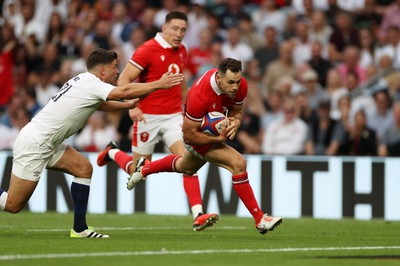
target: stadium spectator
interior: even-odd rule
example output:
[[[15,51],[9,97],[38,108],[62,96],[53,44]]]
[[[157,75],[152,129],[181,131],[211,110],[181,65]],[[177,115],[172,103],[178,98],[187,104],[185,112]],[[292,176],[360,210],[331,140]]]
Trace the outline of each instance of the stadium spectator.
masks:
[[[254,58],[254,53],[250,46],[245,43],[241,40],[241,34],[240,29],[236,26],[232,26],[227,29],[228,30],[228,34],[227,41],[223,42],[221,49],[222,54],[225,58],[229,57],[242,61],[242,62],[244,66],[250,61]]]
[[[267,65],[268,66],[270,62],[277,59],[279,55],[279,47],[277,37],[277,32],[275,28],[270,26],[269,26],[265,28],[264,33],[264,45],[263,45],[255,51],[254,58],[258,61],[259,69],[259,70],[262,75],[265,71]]]
[[[342,145],[340,153],[344,155],[363,156],[376,156],[377,154],[378,141],[374,130],[370,129],[367,125],[367,121],[366,114],[363,110],[360,110],[355,113],[354,120],[354,124],[346,130],[344,143]]]
[[[154,25],[159,29],[161,29],[165,22],[165,18],[167,14],[173,11],[176,11],[178,7],[178,1],[176,0],[162,0],[161,3],[161,9],[157,10],[155,14],[154,13],[154,18],[153,25]],[[152,38],[154,36],[153,34]]]
[[[228,29],[235,26],[239,25],[239,21],[241,16],[246,13],[242,10],[242,9],[244,2],[244,0],[229,0],[231,1],[226,1],[222,2],[222,13],[221,11],[218,15],[217,13],[218,18],[221,23],[221,27],[225,29]]]
[[[97,47],[105,49],[113,49],[117,48],[117,43],[111,34],[111,25],[110,21],[102,19],[96,23],[95,30],[94,32],[90,34],[85,38],[85,42],[91,42],[95,43]]]
[[[341,61],[346,59],[346,57],[343,53],[346,47],[350,45],[358,46],[359,42],[358,35],[357,31],[353,28],[352,19],[349,13],[341,12],[336,15],[334,29],[329,39],[329,60],[333,62]]]
[[[60,42],[62,37],[64,26],[61,15],[59,13],[55,12],[56,13],[52,13],[49,19],[48,27],[46,33],[44,42],[47,43],[53,43],[59,45]]]
[[[0,29],[0,81],[0,114],[5,110],[8,103],[14,92],[15,86],[14,80],[13,69],[15,63],[16,49],[18,44],[13,31],[12,26],[8,24],[4,24]]]
[[[112,51],[97,49],[92,52],[87,61],[88,71],[70,80],[63,88],[21,131],[16,140],[13,149],[13,163],[10,184],[8,191],[0,190],[0,210],[12,213],[18,213],[25,207],[36,187],[42,173],[45,168],[57,170],[74,176],[71,186],[71,194],[74,205],[74,224],[69,237],[78,238],[108,238],[108,235],[100,234],[87,227],[86,220],[86,213],[89,195],[91,178],[93,170],[90,162],[85,156],[63,142],[68,137],[75,134],[83,125],[91,114],[97,109],[107,111],[133,108],[137,103],[137,99],[124,102],[118,100],[122,98],[130,99],[142,96],[159,88],[168,88],[182,81],[182,75],[164,75],[162,79],[151,84],[129,84],[125,86],[116,87],[112,85],[116,81],[119,72],[117,68],[117,54]]]
[[[309,64],[312,69],[316,72],[318,76],[318,80],[319,84],[323,87],[326,87],[326,81],[328,74],[329,70],[333,67],[333,65],[330,61],[326,60],[323,56],[323,50],[322,52],[323,47],[321,43],[317,41],[316,41],[311,44],[311,57],[307,64]]]
[[[189,49],[193,49],[198,47],[201,42],[201,35],[204,30],[207,29],[208,25],[206,9],[205,4],[206,1],[197,0],[192,2],[192,8],[190,12],[189,10],[188,17],[188,27],[187,32],[185,36],[185,43],[187,43]]]
[[[93,42],[89,42],[87,43],[83,43],[81,48],[80,46],[80,57],[76,58],[77,59],[72,60],[71,65],[71,72],[72,76],[76,76],[76,75],[85,71],[86,69],[86,63],[85,63],[88,57],[92,50],[93,50],[97,47],[96,46]]]
[[[106,113],[97,111],[92,114],[89,118],[86,124],[79,133],[75,136],[74,140],[74,144],[79,150],[89,152],[98,152],[101,150],[105,149],[110,139],[116,139],[117,135],[116,129],[112,124],[108,123]]]
[[[115,1],[112,6],[111,29],[111,33],[112,39],[117,43],[115,44],[120,45],[125,42],[129,41],[130,36],[133,29],[137,26],[137,22],[132,22],[127,14],[127,4],[123,1]]]
[[[181,126],[182,122],[182,105],[187,93],[187,84],[184,80],[181,84],[177,85],[170,89],[151,93],[141,100],[138,108],[130,110],[131,117],[134,122],[133,128],[132,149],[133,157],[120,150],[113,141],[98,155],[98,165],[101,166],[113,160],[128,174],[134,174],[136,161],[143,156],[151,160],[156,144],[161,140],[172,153],[182,155],[185,149],[182,140]],[[128,84],[136,80],[144,83],[156,80],[165,72],[171,72],[182,73],[185,66],[186,56],[186,49],[182,42],[187,29],[187,17],[183,12],[175,11],[168,14],[165,18],[165,23],[162,28],[162,33],[158,33],[153,39],[146,42],[136,50],[122,72],[118,80],[118,84]],[[192,175],[184,175],[183,180],[184,188],[188,197],[194,220],[193,227],[197,232],[213,225],[218,218],[217,214],[205,214],[203,210],[201,193],[197,174],[193,173]]]
[[[207,162],[223,167],[229,171],[232,175],[233,188],[240,199],[254,219],[256,228],[262,235],[272,230],[282,222],[282,218],[269,216],[260,209],[251,187],[246,169],[246,161],[242,155],[223,142],[228,138],[233,140],[241,123],[243,107],[242,103],[247,93],[247,84],[241,73],[241,62],[231,58],[226,58],[221,61],[217,69],[210,70],[190,88],[186,102],[186,111],[182,127],[183,137],[187,147],[182,156],[173,154],[152,162],[142,156],[137,163],[135,171],[128,180],[128,189],[132,189],[148,175],[163,172],[182,172],[186,174],[193,174]],[[205,113],[212,111],[227,112],[229,124],[223,130],[219,136],[210,136],[198,130]]]
[[[128,5],[128,9],[127,13],[131,20],[132,21],[139,21],[141,16],[146,8],[147,6],[146,0],[129,0],[127,1]],[[155,35],[150,35],[153,36]]]
[[[360,56],[359,63],[360,67],[364,68],[365,69],[371,65],[375,65],[375,58],[376,48],[375,43],[374,36],[370,28],[363,28],[358,31],[360,42]]]
[[[273,90],[266,96],[265,101],[264,103],[266,107],[266,111],[261,118],[262,120],[262,129],[265,131],[273,121],[283,118],[283,104],[285,100],[285,94],[280,90]]]
[[[318,82],[318,74],[312,69],[308,69],[302,74],[301,79],[303,83],[303,88],[302,88],[305,92],[308,99],[309,103],[311,109],[316,109],[321,101],[326,99],[329,97],[328,95],[321,86]]]
[[[63,28],[63,33],[62,31],[60,42],[59,40],[58,48],[59,54],[62,59],[62,60],[71,59],[76,59],[78,58],[80,54],[80,50],[79,39],[76,33],[77,31],[77,27],[70,23],[67,23]]]
[[[363,28],[367,28],[374,32],[378,32],[380,23],[381,23],[383,11],[384,10],[381,6],[376,3],[381,1],[371,0],[363,0],[364,2],[364,6],[356,8],[357,9],[353,11],[354,17],[354,22],[355,28],[359,29]]]
[[[386,40],[385,36],[389,27],[395,27],[399,28],[400,26],[400,0],[394,0],[392,4],[386,8],[383,14],[383,16],[381,24],[380,24],[378,36],[382,44],[386,42]]]
[[[312,42],[309,37],[309,26],[307,22],[305,21],[298,21],[296,22],[295,31],[295,35],[291,40],[293,47],[293,62],[296,67],[305,63],[311,59],[311,48]]]
[[[195,79],[200,75],[204,73],[199,73],[199,69],[202,65],[207,64],[211,61],[212,53],[212,46],[211,44],[212,40],[212,36],[210,30],[206,28],[200,31],[199,36],[199,42],[197,46],[192,48],[188,50],[187,66],[187,70],[190,72],[186,75],[187,81]]]
[[[365,69],[361,67],[359,63],[360,57],[360,51],[358,47],[354,46],[348,46],[344,49],[343,54],[343,63],[339,64],[337,67],[338,72],[341,78],[343,83],[346,81],[347,75],[350,71],[356,73],[358,78],[359,84],[362,84],[366,82],[366,74]]]
[[[207,14],[207,18],[208,28],[211,32],[213,37],[213,41],[222,42],[224,42],[227,38],[227,30],[221,27],[221,24],[217,16],[211,12],[208,12]]]
[[[46,27],[38,21],[34,19],[35,11],[35,2],[29,1],[21,3],[21,16],[17,15],[15,19],[14,30],[17,38],[19,42],[24,43],[29,38],[33,39],[37,42],[42,43],[45,37],[45,31]]]
[[[283,111],[284,115],[282,119],[279,119],[272,122],[264,133],[262,146],[262,150],[265,154],[282,155],[296,155],[303,154],[305,141],[307,134],[307,124],[303,120],[298,117],[294,100],[290,98],[286,98],[283,107]]]
[[[295,104],[296,112],[299,118],[301,119],[307,124],[311,123],[317,119],[317,117],[316,110],[311,108],[309,104],[309,101],[305,91],[301,90],[294,93],[293,92],[293,97]]]
[[[385,131],[381,140],[380,139],[380,144],[378,150],[378,155],[381,156],[399,156],[400,154],[400,101],[399,103],[398,101],[394,103],[392,111],[393,113],[393,118],[392,123],[389,129]]]
[[[20,12],[20,5],[19,1],[9,0],[7,0],[2,2],[2,15],[5,24],[9,24],[12,26],[14,26],[16,22],[16,20],[18,20],[21,15]]]
[[[37,101],[41,106],[45,106],[49,100],[53,97],[53,95],[57,93],[59,89],[60,88],[53,83],[52,84],[51,78],[52,72],[50,69],[46,68],[40,68],[42,69],[38,69],[38,80],[34,87],[35,92]]]
[[[286,17],[283,11],[277,8],[276,0],[262,0],[259,9],[257,9],[251,14],[251,18],[258,32],[259,36],[265,36],[265,28],[274,28],[279,36],[284,30],[286,22]]]
[[[309,32],[309,36],[311,40],[321,43],[321,46],[326,47],[327,47],[329,43],[329,39],[333,31],[332,27],[328,24],[325,15],[322,11],[318,10],[317,10],[312,14],[310,28]],[[324,54],[327,54],[327,51],[324,51]]]
[[[159,28],[154,24],[154,17],[157,11],[156,9],[150,7],[146,7],[143,13],[140,17],[139,23],[139,27],[143,29],[145,32],[146,36],[146,40],[148,40],[152,38],[159,32]]]
[[[23,102],[24,110],[25,108],[29,115],[29,120],[31,120],[43,107],[44,106],[40,105],[36,99],[36,93],[34,89],[35,88],[26,88],[28,89],[23,89],[19,90],[18,94],[21,96]]]
[[[378,139],[381,140],[385,132],[392,126],[393,122],[393,113],[390,108],[391,104],[390,96],[387,87],[378,88],[379,90],[374,92],[373,96],[375,102],[376,110],[367,112],[367,123],[370,128],[375,131]]]
[[[28,112],[23,108],[21,108],[15,111],[10,118],[11,127],[9,127],[5,125],[0,123],[0,136],[1,134],[0,143],[0,150],[11,150],[13,147],[15,141],[20,131],[30,120],[30,118]]]
[[[307,1],[301,0],[292,0],[291,3],[291,5],[294,10],[297,14],[302,15],[306,13],[306,7],[307,9],[324,10],[328,10],[329,4],[329,3],[333,1],[325,0],[313,0],[315,1],[309,0],[305,0]]]
[[[339,151],[340,146],[344,140],[344,129],[340,122],[331,119],[329,115],[330,111],[330,103],[327,99],[327,101],[320,101],[317,111],[317,119],[309,124],[308,133],[305,144],[305,155],[337,155]]]
[[[400,50],[400,28],[396,26],[389,26],[387,29],[387,44],[384,46],[378,49],[376,55],[376,61],[379,62],[382,56],[386,55],[390,57],[392,61],[394,67],[400,68],[400,54],[399,56]]]
[[[141,45],[147,40],[145,31],[140,27],[136,27],[138,28],[135,28],[131,31],[129,40],[123,43],[120,47],[121,51],[123,54],[119,63],[121,66],[121,64],[125,65],[129,60],[131,56],[140,45]]]
[[[328,93],[329,97],[332,97],[336,90],[341,89],[343,86],[340,76],[338,72],[335,68],[331,68],[327,73],[326,78],[326,82],[325,91]]]
[[[12,127],[11,119],[15,116],[18,111],[18,110],[23,109],[24,105],[22,97],[18,94],[14,93],[10,99],[6,109],[0,116],[0,124],[2,124],[10,128]]]
[[[66,20],[68,13],[68,0],[41,0],[39,1],[35,1],[36,4],[35,9],[34,16],[34,20],[38,21],[41,25],[48,25],[52,23],[51,21],[52,19],[53,14],[59,14],[61,22]]]
[[[296,69],[293,63],[293,58],[292,60],[293,52],[293,45],[289,42],[285,41],[280,45],[279,50],[279,58],[273,61],[267,66],[265,71],[263,75],[263,81],[265,85],[265,92],[269,92],[275,89],[278,81],[281,77],[286,76],[290,76],[294,78],[296,73]]]
[[[250,46],[253,51],[253,52],[263,45],[263,40],[255,30],[255,27],[252,21],[250,16],[243,14],[240,18],[239,23],[239,27],[241,35],[241,41]]]

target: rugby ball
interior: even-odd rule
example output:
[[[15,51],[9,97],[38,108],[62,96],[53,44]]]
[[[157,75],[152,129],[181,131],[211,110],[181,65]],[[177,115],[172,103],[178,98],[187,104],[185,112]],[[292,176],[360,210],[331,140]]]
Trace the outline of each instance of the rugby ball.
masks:
[[[227,126],[226,124],[225,115],[219,112],[215,111],[206,114],[203,118],[201,124],[200,131],[208,135],[217,136],[219,136],[223,129]]]

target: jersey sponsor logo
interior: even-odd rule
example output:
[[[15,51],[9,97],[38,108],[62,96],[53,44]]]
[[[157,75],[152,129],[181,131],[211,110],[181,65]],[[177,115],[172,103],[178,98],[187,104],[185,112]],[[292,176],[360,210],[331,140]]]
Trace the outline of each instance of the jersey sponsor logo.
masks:
[[[180,69],[178,65],[176,64],[170,64],[168,67],[168,72],[170,72],[174,74],[176,73],[180,73]]]
[[[145,132],[143,132],[140,134],[140,138],[142,142],[147,142],[149,138],[149,133]]]

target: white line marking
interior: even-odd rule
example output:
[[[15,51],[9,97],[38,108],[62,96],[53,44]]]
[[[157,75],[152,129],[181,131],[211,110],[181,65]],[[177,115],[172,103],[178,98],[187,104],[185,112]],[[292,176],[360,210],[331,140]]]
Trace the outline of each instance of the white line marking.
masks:
[[[4,255],[0,256],[0,261],[22,260],[31,259],[56,259],[69,258],[92,257],[102,257],[125,256],[137,256],[160,255],[175,255],[198,254],[206,254],[229,253],[267,253],[290,252],[298,252],[321,251],[341,251],[364,250],[373,250],[396,249],[400,249],[400,246],[366,246],[364,247],[329,247],[321,248],[323,247],[309,248],[291,248],[269,249],[251,249],[229,250],[191,250],[169,251],[165,250],[157,251],[148,251],[126,252],[106,252],[84,253],[69,253],[47,254],[32,254],[26,255],[22,254],[8,255]]]
[[[106,230],[115,231],[136,230],[174,230],[179,229],[184,230],[191,229],[189,230],[193,229],[189,227],[95,227],[96,230]],[[29,229],[26,231],[33,232],[61,232],[68,231],[71,229]],[[240,226],[235,227],[229,226],[224,226],[222,227],[218,227],[218,229],[227,230],[244,230],[250,228],[244,226],[240,227]]]

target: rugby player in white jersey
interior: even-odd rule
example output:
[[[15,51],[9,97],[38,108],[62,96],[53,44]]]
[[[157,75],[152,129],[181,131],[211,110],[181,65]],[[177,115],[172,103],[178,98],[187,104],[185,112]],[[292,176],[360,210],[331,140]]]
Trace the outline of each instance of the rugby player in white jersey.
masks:
[[[67,138],[76,133],[84,125],[91,114],[97,110],[108,111],[134,108],[139,100],[134,98],[142,97],[161,88],[166,89],[181,83],[183,79],[181,74],[165,73],[159,80],[149,83],[133,83],[122,86],[115,86],[119,73],[117,66],[117,55],[114,51],[110,51],[99,48],[92,51],[86,62],[88,72],[82,73],[71,79],[58,91],[46,105],[21,131],[15,142],[13,150],[13,162],[10,185],[7,191],[0,189],[0,209],[12,213],[17,213],[22,210],[27,203],[35,189],[42,173],[45,168],[60,171],[75,176],[71,185],[71,193],[74,205],[74,223],[69,236],[73,237],[108,238],[108,235],[97,233],[86,225],[86,213],[93,168],[88,159],[83,155],[63,142]]]

